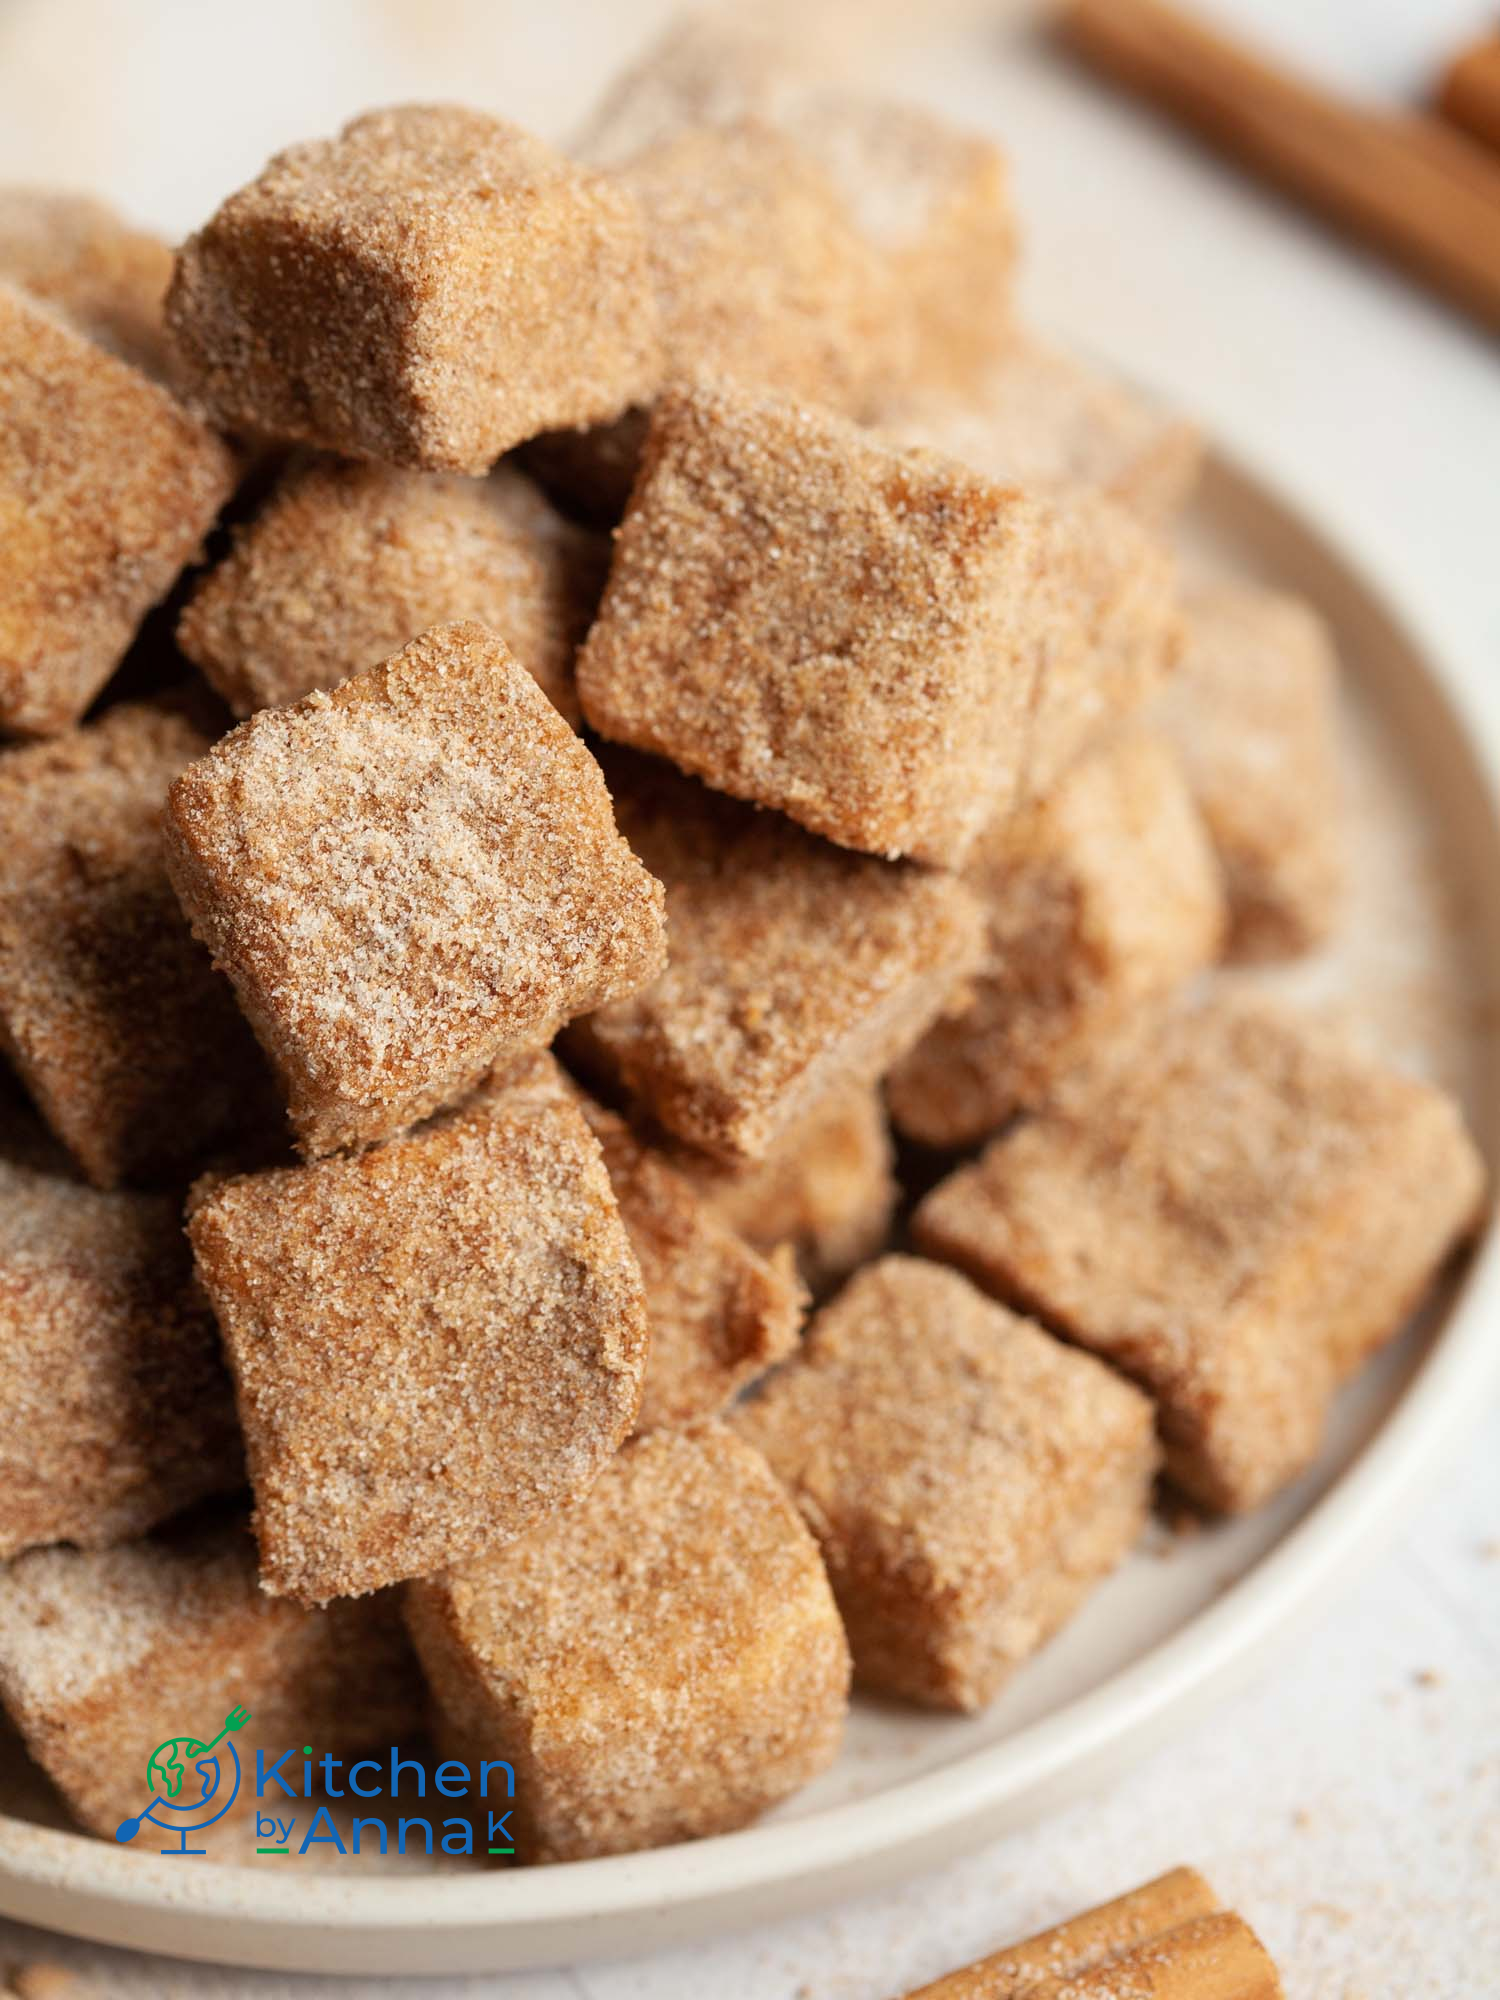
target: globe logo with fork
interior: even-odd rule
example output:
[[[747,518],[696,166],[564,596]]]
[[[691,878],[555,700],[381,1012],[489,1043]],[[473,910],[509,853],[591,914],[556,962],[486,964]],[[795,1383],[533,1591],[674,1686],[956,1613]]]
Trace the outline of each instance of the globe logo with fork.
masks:
[[[188,1847],[188,1835],[203,1831],[225,1815],[236,1801],[242,1780],[238,1751],[230,1738],[250,1720],[249,1712],[238,1704],[230,1710],[218,1734],[207,1744],[190,1735],[166,1739],[153,1750],[147,1764],[147,1782],[153,1794],[143,1812],[118,1826],[116,1840],[130,1843],[148,1822],[176,1837],[176,1844],[162,1847],[163,1855],[203,1855],[207,1850]]]

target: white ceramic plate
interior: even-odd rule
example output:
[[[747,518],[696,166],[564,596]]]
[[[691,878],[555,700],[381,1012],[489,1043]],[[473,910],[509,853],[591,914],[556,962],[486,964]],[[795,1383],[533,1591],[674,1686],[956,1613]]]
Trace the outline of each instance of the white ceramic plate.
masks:
[[[1102,1781],[1222,1694],[1323,1603],[1332,1584],[1402,1513],[1422,1472],[1452,1445],[1499,1358],[1500,1258],[1488,1237],[1456,1286],[1341,1400],[1320,1466],[1263,1514],[1137,1555],[984,1717],[954,1720],[861,1700],[837,1769],[762,1824],[734,1835],[646,1854],[530,1871],[382,1874],[358,1859],[323,1865],[178,1863],[67,1832],[23,1770],[0,1771],[0,1912],[76,1935],[207,1960],[292,1970],[415,1974],[531,1967],[650,1950],[873,1887],[1035,1818]],[[1352,562],[1261,483],[1219,458],[1211,467],[1192,532],[1201,559],[1288,585],[1317,601],[1336,628],[1350,683],[1349,745],[1357,832],[1350,931],[1339,949],[1281,982],[1345,1005],[1402,1060],[1431,1068],[1461,1092],[1490,1159],[1500,1158],[1500,1077],[1481,1030],[1476,995],[1500,992],[1500,833],[1484,750],[1456,714],[1437,663]]]

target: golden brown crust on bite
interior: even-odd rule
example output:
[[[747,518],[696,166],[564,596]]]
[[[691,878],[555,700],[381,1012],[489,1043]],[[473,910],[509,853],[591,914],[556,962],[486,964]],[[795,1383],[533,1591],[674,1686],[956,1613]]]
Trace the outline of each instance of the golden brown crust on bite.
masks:
[[[383,666],[285,710],[259,712],[183,773],[168,795],[168,868],[195,928],[234,983],[244,1009],[286,1082],[297,1141],[308,1157],[374,1141],[459,1098],[497,1062],[548,1043],[560,1022],[647,983],[663,963],[662,893],[619,836],[599,767],[502,642],[473,622],[434,627]]]
[[[846,1707],[849,1653],[815,1545],[758,1454],[716,1423],[642,1437],[615,1458],[588,1496],[488,1563],[407,1587],[407,1617],[441,1716],[440,1733],[459,1755],[502,1757],[514,1766],[520,1854],[530,1860],[565,1860],[638,1849],[732,1830],[826,1768],[837,1751]]]

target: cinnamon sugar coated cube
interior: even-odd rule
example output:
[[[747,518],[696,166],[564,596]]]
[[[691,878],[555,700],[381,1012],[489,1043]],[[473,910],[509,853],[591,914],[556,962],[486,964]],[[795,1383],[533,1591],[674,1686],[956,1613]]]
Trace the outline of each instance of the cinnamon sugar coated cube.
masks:
[[[504,1758],[514,1766],[518,1854],[530,1860],[565,1860],[652,1847],[740,1827],[826,1767],[837,1751],[846,1707],[849,1655],[816,1547],[758,1455],[716,1423],[641,1438],[614,1459],[587,1497],[485,1564],[407,1588],[408,1621],[440,1715],[440,1734],[460,1755]]]
[[[649,1338],[641,1282],[598,1146],[547,1056],[487,1085],[465,1106],[359,1157],[243,1175],[202,1189],[188,1226],[200,1277],[216,1311],[234,1373],[254,1495],[263,1584],[271,1593],[318,1602],[462,1563],[501,1545],[589,1486],[636,1421]]]
[[[243,1475],[232,1398],[211,1316],[195,1290],[176,1197],[95,1190],[75,1182],[39,1132],[28,1132],[23,1112],[7,1103],[0,1169],[0,1558],[61,1539],[96,1548],[138,1534],[202,1496],[237,1484]]]
[[[1145,1008],[1214,960],[1224,931],[1224,900],[1216,859],[1172,752],[1144,732],[1127,732],[1078,760],[1048,793],[995,828],[972,859],[965,879],[986,907],[987,952],[957,1011],[938,1022],[888,1079],[887,1094],[898,1129],[932,1146],[962,1145],[983,1137],[1019,1109],[1041,1103],[1056,1081]]]
[[[654,390],[659,369],[656,320],[637,209],[627,195],[519,129],[479,112],[452,106],[403,106],[357,117],[336,138],[297,145],[275,155],[257,179],[231,196],[179,255],[166,310],[189,379],[224,422],[400,465],[480,474],[508,448],[548,428],[608,421]]]
[[[1048,757],[1056,756],[1056,679],[1080,737],[1106,713],[1117,683],[1144,661],[1147,680],[1165,651],[1171,569],[1122,517],[1108,536],[933,456],[887,450],[839,420],[720,383],[668,390],[656,404],[640,479],[621,530],[600,614],[578,659],[578,689],[586,719],[605,736],[662,754],[724,792],[778,807],[810,829],[853,849],[956,865],[1026,777],[1033,715],[1048,704]]]
[[[105,202],[81,193],[29,187],[0,187],[0,278],[67,315],[84,333],[159,379],[171,373],[163,325],[164,300],[173,265],[172,251],[160,237],[130,225]]]
[[[1329,632],[1312,607],[1295,598],[1237,584],[1200,588],[1187,597],[1183,658],[1154,719],[1176,745],[1224,870],[1231,914],[1230,955],[1239,960],[1264,960],[1296,955],[1322,942],[1334,926],[1344,882],[1340,768],[1336,733],[1338,667]]]
[[[376,665],[435,623],[471,617],[498,632],[562,714],[576,721],[571,664],[602,587],[608,557],[598,544],[555,514],[530,483],[507,466],[482,481],[313,458],[289,469],[256,519],[237,532],[233,553],[200,584],[178,624],[178,642],[239,716],[289,703]]]
[[[831,1286],[882,1247],[899,1197],[892,1144],[878,1087],[856,1086],[833,1090],[783,1131],[760,1162],[729,1163],[677,1143],[669,1153],[674,1167],[718,1216],[763,1254],[789,1246],[805,1284],[816,1294]]]
[[[243,1770],[240,1811],[253,1814],[256,1748],[272,1762],[289,1745],[342,1756],[410,1740],[420,1720],[420,1686],[395,1602],[388,1596],[314,1612],[266,1597],[257,1586],[253,1543],[241,1519],[194,1521],[143,1541],[92,1554],[64,1548],[33,1552],[0,1573],[0,1701],[81,1825],[106,1838],[141,1812],[160,1787],[148,1774],[148,1762],[165,1737],[179,1735],[210,1743],[233,1707],[250,1710],[248,1723],[228,1734]],[[175,1837],[170,1826],[142,1829],[141,1848],[167,1848]]]
[[[666,971],[650,986],[594,1012],[570,1030],[569,1045],[584,1062],[623,1084],[675,1136],[727,1159],[763,1159],[790,1126],[835,1087],[869,1083],[920,1036],[975,961],[980,941],[980,912],[964,886],[949,877],[840,852],[785,821],[715,795],[661,764],[615,755],[606,767],[622,832],[666,888],[670,952]]]
[[[272,1100],[260,1055],[228,988],[190,933],[165,870],[160,821],[169,782],[209,742],[185,715],[166,707],[120,705],[89,726],[0,756],[0,1043],[53,1130],[97,1186],[194,1168],[209,1145],[243,1129],[249,1113],[272,1114]]]
[[[1333,1389],[1402,1326],[1452,1246],[1475,1224],[1485,1173],[1455,1105],[1439,1090],[1347,1053],[1331,1028],[1226,997],[1166,1019],[1068,1080],[1043,1114],[1002,1136],[923,1200],[913,1223],[916,1241],[1136,1378],[1156,1400],[1169,1471],[1192,1496],[1215,1509],[1245,1509],[1266,1499],[1315,1456]]]
[[[663,964],[662,892],[619,837],[599,767],[500,639],[472,622],[434,627],[383,666],[285,710],[259,712],[182,773],[168,796],[167,864],[196,931],[234,982],[244,1009],[285,1079],[297,1142],[309,1157],[387,1136],[464,1093],[496,1062],[548,1042],[561,1021],[645,985]]]
[[[888,1257],[860,1272],[813,1323],[801,1353],[734,1417],[737,1432],[757,1447],[792,1494],[822,1548],[861,1684],[940,1707],[974,1710],[991,1701],[1013,1669],[1049,1638],[1137,1538],[1147,1513],[1157,1457],[1150,1402],[1128,1383],[987,1299],[957,1274],[912,1258]]]
[[[625,1121],[580,1093],[580,1108],[603,1153],[614,1197],[642,1277],[651,1346],[637,1427],[644,1430],[715,1414],[727,1406],[744,1386],[793,1349],[801,1319],[801,1293],[787,1256],[770,1263],[758,1255],[700,1197],[660,1151],[640,1141]]]
[[[1194,427],[1071,357],[1026,335],[1008,339],[966,395],[931,381],[892,398],[874,412],[875,422],[897,442],[937,450],[996,480],[1030,490],[1097,493],[1119,502],[1148,524],[1165,525],[1180,511],[1195,484],[1202,456],[1201,440]]]
[[[188,413],[167,391],[19,292],[0,284],[0,603],[0,731],[45,736],[74,723],[118,665],[144,617],[193,558],[236,480],[230,447]]]

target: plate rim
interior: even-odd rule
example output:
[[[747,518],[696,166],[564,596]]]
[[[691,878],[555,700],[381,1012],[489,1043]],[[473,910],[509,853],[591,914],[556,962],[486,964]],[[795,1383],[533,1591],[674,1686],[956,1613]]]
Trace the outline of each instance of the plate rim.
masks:
[[[1324,1495],[1218,1599],[1105,1682],[1009,1735],[863,1798],[679,1846],[511,1873],[351,1878],[324,1873],[279,1875],[229,1863],[190,1873],[80,1834],[0,1815],[0,1913],[80,1936],[214,1962],[288,1970],[419,1972],[525,1969],[656,1947],[754,1920],[753,1902],[775,1892],[780,1917],[892,1877],[915,1852],[924,1867],[1086,1789],[1106,1762],[1122,1765],[1225,1694],[1322,1607],[1330,1583],[1369,1555],[1441,1455],[1483,1411],[1483,1389],[1500,1375],[1500,1343],[1488,1337],[1500,1314],[1500,1230],[1493,1215],[1456,1287],[1445,1322],[1382,1425]],[[1205,475],[1248,498],[1338,571],[1401,642],[1456,732],[1486,817],[1489,844],[1500,855],[1500,749],[1440,624],[1369,568],[1280,469],[1270,470],[1221,432],[1206,453]]]

